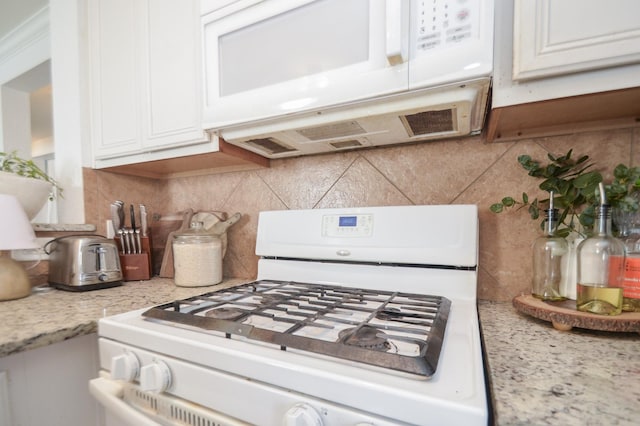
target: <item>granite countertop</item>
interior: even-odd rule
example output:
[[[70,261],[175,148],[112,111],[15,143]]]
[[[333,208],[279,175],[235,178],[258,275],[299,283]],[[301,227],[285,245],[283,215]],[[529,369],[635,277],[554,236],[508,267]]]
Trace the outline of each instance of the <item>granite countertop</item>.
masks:
[[[84,292],[67,292],[44,287],[45,291],[35,290],[32,295],[21,299],[0,302],[0,357],[44,346],[78,336],[97,332],[97,322],[101,317],[130,311],[196,295],[246,282],[248,279],[229,279],[215,286],[203,287],[177,287],[171,279],[154,278],[148,281],[137,281],[127,282],[120,286]]]
[[[480,319],[486,348],[486,360],[489,372],[495,419],[496,425],[637,425],[640,418],[640,334],[590,331],[575,328],[567,332],[555,330],[551,324],[517,312],[510,303],[479,302]]]
[[[557,331],[550,324],[519,313],[509,303],[483,302],[479,303],[480,320],[484,340],[494,416],[496,425],[594,425],[598,424],[636,425],[640,416],[640,333],[610,333],[574,329],[568,332]],[[18,353],[75,337],[96,332],[98,319],[104,316],[117,314],[244,283],[247,279],[229,279],[216,286],[188,288],[175,286],[172,279],[155,278],[149,281],[128,282],[121,286],[89,292],[37,291],[29,297],[12,301],[0,302],[0,357]]]
[[[74,224],[42,223],[34,223],[32,224],[34,231],[39,232],[95,232],[97,228],[92,224]]]

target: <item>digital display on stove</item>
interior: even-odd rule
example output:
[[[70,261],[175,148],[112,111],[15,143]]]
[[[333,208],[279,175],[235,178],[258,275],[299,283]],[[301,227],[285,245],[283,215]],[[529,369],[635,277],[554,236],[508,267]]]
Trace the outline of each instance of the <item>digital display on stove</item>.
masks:
[[[339,226],[342,227],[353,227],[357,226],[357,216],[340,216],[339,219]]]

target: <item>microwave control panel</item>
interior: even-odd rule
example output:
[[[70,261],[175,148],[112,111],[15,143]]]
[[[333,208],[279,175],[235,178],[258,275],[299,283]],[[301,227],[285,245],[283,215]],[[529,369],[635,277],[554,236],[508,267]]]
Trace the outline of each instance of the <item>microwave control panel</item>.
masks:
[[[417,31],[415,35],[416,46],[418,52],[425,52],[463,42],[477,36],[480,18],[480,2],[468,0],[417,0],[415,4],[417,9],[415,14],[411,14],[415,20],[414,24]]]

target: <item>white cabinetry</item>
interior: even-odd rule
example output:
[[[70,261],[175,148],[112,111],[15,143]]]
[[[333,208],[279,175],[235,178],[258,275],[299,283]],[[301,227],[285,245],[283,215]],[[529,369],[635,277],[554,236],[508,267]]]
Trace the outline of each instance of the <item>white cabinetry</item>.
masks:
[[[110,166],[205,152],[211,149],[202,129],[202,104],[199,17],[199,1],[149,0],[89,0],[89,47],[91,129],[96,167]],[[175,151],[159,151],[187,146],[191,148]]]
[[[636,0],[616,0],[604,3],[600,0],[516,0],[514,14],[514,46],[513,79],[517,80],[544,77],[640,62],[640,3]]]
[[[34,426],[41,425],[57,426],[80,425],[92,426],[102,423],[102,414],[97,403],[90,394],[88,388],[89,380],[96,377],[99,370],[97,337],[95,333],[0,358],[0,379],[0,424],[6,421],[8,425]]]
[[[636,117],[640,116],[640,19],[640,2],[633,0],[615,0],[609,3],[596,0],[503,0],[496,3],[493,95],[487,135],[488,141],[513,139],[607,128],[638,126]]]

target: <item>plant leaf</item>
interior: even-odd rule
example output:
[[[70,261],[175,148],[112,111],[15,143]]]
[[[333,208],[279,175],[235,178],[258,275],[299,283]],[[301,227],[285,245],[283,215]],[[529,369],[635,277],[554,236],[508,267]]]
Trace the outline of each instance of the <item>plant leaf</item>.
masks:
[[[516,204],[516,200],[511,197],[506,197],[502,199],[502,204],[506,207],[510,207]]]
[[[501,203],[495,203],[490,206],[490,210],[494,213],[501,213],[503,210],[503,204]]]
[[[603,179],[601,174],[597,172],[589,172],[577,177],[573,180],[573,184],[576,188],[583,189],[593,185],[597,186]]]
[[[629,177],[629,171],[630,171],[628,167],[622,164],[620,164],[614,168],[614,177],[617,179],[623,180]]]

